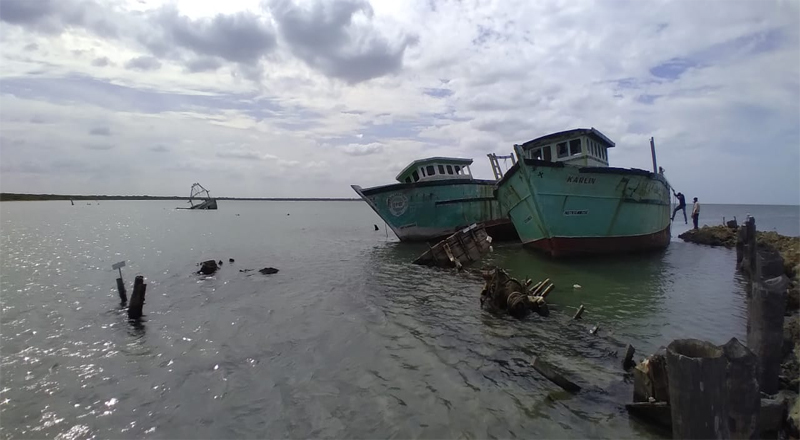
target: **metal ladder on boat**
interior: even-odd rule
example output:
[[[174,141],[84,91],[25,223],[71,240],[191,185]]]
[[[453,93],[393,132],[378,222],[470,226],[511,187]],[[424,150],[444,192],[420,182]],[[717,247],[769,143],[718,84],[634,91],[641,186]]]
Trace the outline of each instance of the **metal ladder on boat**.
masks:
[[[489,157],[492,168],[492,170],[496,180],[499,180],[503,177],[504,173],[502,169],[499,164],[499,159],[504,159],[502,160],[510,159],[512,160],[512,164],[516,162],[513,154],[509,155],[499,155],[492,153],[486,155]]]

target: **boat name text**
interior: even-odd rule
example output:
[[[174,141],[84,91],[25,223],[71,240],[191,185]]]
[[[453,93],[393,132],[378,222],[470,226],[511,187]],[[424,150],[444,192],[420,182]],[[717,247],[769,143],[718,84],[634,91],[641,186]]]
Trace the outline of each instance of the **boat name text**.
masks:
[[[586,177],[568,176],[566,180],[568,184],[569,183],[588,184],[594,184],[596,180],[595,178],[590,177]]]
[[[588,210],[565,210],[564,213],[565,216],[579,216],[586,215],[588,214]]]

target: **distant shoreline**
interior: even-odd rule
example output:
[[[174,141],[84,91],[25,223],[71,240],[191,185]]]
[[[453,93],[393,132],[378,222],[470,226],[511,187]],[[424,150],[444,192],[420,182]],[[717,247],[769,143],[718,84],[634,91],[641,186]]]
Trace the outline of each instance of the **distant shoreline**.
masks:
[[[92,200],[103,201],[116,200],[139,201],[156,200],[173,200],[178,201],[190,199],[188,197],[180,196],[130,196],[108,195],[69,195],[45,194],[0,193],[0,202],[9,201],[67,201],[72,200],[79,201]],[[218,200],[259,201],[362,201],[358,198],[279,198],[233,197],[214,197]]]

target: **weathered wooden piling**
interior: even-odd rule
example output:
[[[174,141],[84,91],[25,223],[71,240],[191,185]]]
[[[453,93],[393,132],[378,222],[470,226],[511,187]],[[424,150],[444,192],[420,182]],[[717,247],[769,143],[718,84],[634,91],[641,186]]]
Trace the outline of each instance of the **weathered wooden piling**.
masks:
[[[758,263],[757,236],[755,221],[755,217],[748,217],[743,226],[744,231],[743,253],[743,257],[739,268],[748,275],[751,280],[757,279]]]
[[[144,284],[144,279],[142,275],[136,276],[133,291],[128,308],[128,315],[129,319],[137,320],[141,318],[143,313],[143,305],[145,300],[146,284]]]
[[[775,394],[778,390],[783,338],[783,328],[786,299],[786,288],[789,280],[784,276],[762,281],[754,281],[748,305],[747,334],[747,345],[759,359],[759,381],[761,391],[768,394]]]
[[[759,362],[755,354],[734,337],[729,342],[721,347],[728,362],[727,381],[727,391],[729,402],[729,426],[731,438],[738,439],[748,439],[759,438],[759,418],[761,399],[759,388],[758,374]]]
[[[585,309],[583,304],[582,303],[573,317],[573,320],[577,320],[580,319]]]
[[[726,382],[727,360],[722,349],[708,342],[694,339],[679,339],[669,344],[667,348],[667,366],[673,438],[691,439],[730,438],[728,423],[728,404]]]

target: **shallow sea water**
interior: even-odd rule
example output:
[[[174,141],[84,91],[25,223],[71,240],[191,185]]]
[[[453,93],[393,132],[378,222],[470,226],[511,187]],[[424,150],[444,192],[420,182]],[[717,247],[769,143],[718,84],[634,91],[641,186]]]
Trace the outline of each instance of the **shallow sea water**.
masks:
[[[478,298],[483,282],[473,274],[421,267],[410,263],[427,245],[399,244],[365,203],[357,202],[221,202],[219,211],[194,212],[174,209],[176,202],[96,202],[11,202],[0,204],[0,286],[1,329],[0,428],[3,438],[483,438],[498,437],[597,438],[658,437],[664,434],[628,417],[623,405],[631,399],[632,385],[619,366],[620,344],[634,344],[638,359],[679,337],[694,337],[723,343],[732,337],[745,339],[744,283],[734,271],[735,251],[683,243],[675,237],[687,226],[676,223],[670,248],[653,254],[564,261],[547,259],[511,243],[498,244],[481,264],[502,266],[518,278],[551,279],[557,286],[548,299],[553,311],[548,319],[535,316],[519,321],[480,310]],[[797,235],[800,208],[705,205],[702,222],[720,224],[722,216],[754,214],[759,228]],[[144,323],[131,326],[119,304],[111,264],[121,260],[129,295],[135,274],[144,275],[148,284]],[[585,390],[571,396],[537,374],[529,365],[536,355],[575,373]],[[196,275],[197,263],[207,259],[224,260],[223,268],[211,278]],[[257,269],[273,265],[281,272],[267,276],[239,269]],[[580,303],[587,308],[581,323],[569,320]],[[600,326],[600,337],[588,334],[595,324]]]

